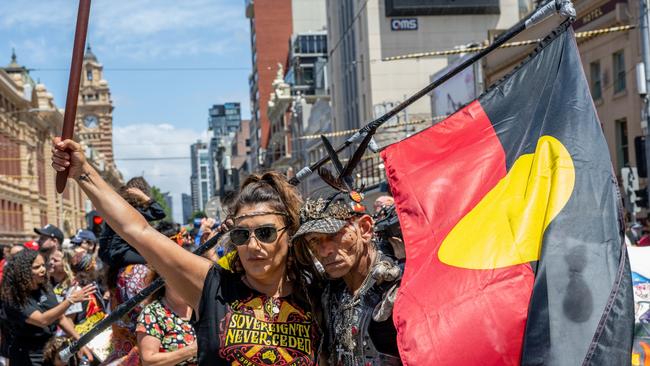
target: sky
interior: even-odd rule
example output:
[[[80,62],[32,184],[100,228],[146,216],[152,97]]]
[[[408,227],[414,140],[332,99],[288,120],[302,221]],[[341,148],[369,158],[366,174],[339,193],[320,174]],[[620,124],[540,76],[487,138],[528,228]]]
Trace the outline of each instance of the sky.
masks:
[[[116,164],[126,179],[142,174],[152,184],[172,194],[175,221],[181,221],[180,193],[190,193],[190,173],[189,144],[207,137],[207,119],[210,106],[227,102],[241,102],[242,118],[249,118],[248,76],[251,69],[249,24],[244,12],[245,0],[92,0],[87,40],[104,69],[104,79],[108,80],[113,102],[113,139]],[[18,63],[28,68],[33,79],[41,82],[52,93],[59,108],[64,108],[78,3],[74,0],[1,0],[0,25],[0,66],[10,63],[12,48],[16,51]],[[164,158],[159,160],[121,160],[134,158]],[[189,159],[163,159],[172,157]]]

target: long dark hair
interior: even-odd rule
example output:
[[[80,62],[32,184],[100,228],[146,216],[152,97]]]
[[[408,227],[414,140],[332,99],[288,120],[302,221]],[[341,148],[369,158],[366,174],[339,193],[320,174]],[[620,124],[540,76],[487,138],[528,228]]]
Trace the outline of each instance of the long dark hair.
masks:
[[[37,251],[25,249],[11,257],[7,262],[4,271],[2,282],[0,289],[0,298],[3,303],[16,307],[20,307],[25,304],[30,293],[33,291],[32,286],[32,265],[36,258],[40,255]],[[44,288],[48,287],[49,280],[40,285]]]
[[[251,174],[243,183],[239,193],[232,203],[228,210],[231,216],[236,216],[244,206],[253,205],[262,203],[266,204],[274,211],[286,213],[283,217],[286,233],[290,239],[300,226],[299,213],[303,201],[296,187],[290,184],[285,176],[277,172],[271,171],[261,174]],[[286,271],[289,278],[293,283],[294,294],[311,303],[310,291],[313,280],[307,268],[296,261],[294,246],[290,243],[287,255],[287,267]],[[243,267],[236,252],[230,259],[230,268],[236,271],[241,271]]]

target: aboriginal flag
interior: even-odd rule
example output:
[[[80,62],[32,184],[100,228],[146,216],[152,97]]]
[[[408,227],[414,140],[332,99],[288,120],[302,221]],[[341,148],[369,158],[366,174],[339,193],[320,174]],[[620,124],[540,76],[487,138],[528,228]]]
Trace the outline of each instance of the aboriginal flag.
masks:
[[[382,154],[394,196],[408,255],[404,274],[393,312],[400,352],[405,365],[629,365],[634,321],[629,264],[622,238],[617,185],[607,147],[581,65],[574,35],[567,22],[548,36],[520,66],[476,100],[438,124],[385,149]]]

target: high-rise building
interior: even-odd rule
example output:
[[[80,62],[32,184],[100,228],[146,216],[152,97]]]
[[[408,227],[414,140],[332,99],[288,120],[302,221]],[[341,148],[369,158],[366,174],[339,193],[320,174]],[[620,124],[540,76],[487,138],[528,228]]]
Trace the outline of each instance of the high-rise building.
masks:
[[[191,175],[190,180],[191,186],[192,208],[193,211],[203,211],[207,202],[210,198],[209,181],[209,172],[211,163],[209,155],[209,150],[207,144],[199,140],[190,146],[191,156]]]
[[[209,112],[209,129],[213,133],[209,146],[211,162],[210,174],[210,197],[219,196],[223,196],[225,192],[236,188],[233,183],[232,170],[232,150],[231,146],[241,126],[241,114],[240,103],[226,103],[222,105],[213,105]]]
[[[272,83],[272,89],[268,105],[267,115],[270,123],[271,132],[266,155],[266,165],[275,170],[283,172],[290,177],[307,163],[307,154],[301,135],[308,130],[323,130],[319,127],[311,128],[308,121],[321,121],[320,116],[312,116],[312,112],[319,113],[324,112],[323,108],[312,109],[313,105],[320,102],[321,107],[329,104],[326,70],[327,66],[326,0],[292,0],[291,5],[292,35],[287,41],[290,47],[286,66],[281,64],[276,67],[276,76]]]
[[[250,25],[252,73],[249,77],[249,89],[251,104],[251,119],[250,130],[251,154],[249,161],[252,171],[258,170],[259,166],[263,163],[270,140],[271,128],[267,115],[267,106],[272,87],[272,83],[275,78],[279,63],[286,71],[286,65],[289,48],[289,41],[292,31],[292,0],[246,0],[245,7],[246,16],[250,21]]]
[[[384,61],[388,57],[427,51],[451,49],[459,45],[484,41],[488,36],[488,31],[508,28],[519,20],[519,2],[515,0],[487,0],[470,2],[443,2],[435,0],[389,0],[345,1],[327,0],[329,62],[328,68],[332,109],[332,124],[335,131],[357,129],[386,112],[428,84],[431,75],[448,64],[445,57]],[[431,119],[431,106],[429,98],[422,98],[383,126],[392,128],[381,128],[375,136],[381,146],[400,139],[413,132],[411,128],[397,125],[401,122]],[[366,171],[362,176],[371,176],[384,173],[380,167],[380,160],[377,156],[374,161],[361,163]],[[350,135],[344,135],[334,140],[338,144]],[[382,178],[367,183],[372,185]]]
[[[171,216],[167,218],[168,220],[173,221],[173,200],[170,192],[163,192],[165,193],[161,193],[164,200],[167,205],[167,207],[169,207],[170,214]]]
[[[185,193],[181,194],[182,216],[182,224],[187,224],[189,221],[193,211],[192,206],[192,196]]]

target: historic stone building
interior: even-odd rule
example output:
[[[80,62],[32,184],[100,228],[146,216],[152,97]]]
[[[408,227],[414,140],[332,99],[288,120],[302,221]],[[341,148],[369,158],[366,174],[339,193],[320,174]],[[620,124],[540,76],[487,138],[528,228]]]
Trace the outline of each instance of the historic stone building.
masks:
[[[69,180],[63,195],[56,194],[55,182],[56,172],[50,167],[52,138],[61,134],[63,119],[63,110],[57,107],[51,94],[43,84],[37,83],[31,78],[27,69],[19,64],[14,53],[9,65],[0,69],[0,243],[19,243],[35,238],[34,228],[50,223],[61,228],[66,236],[71,236],[77,229],[86,227],[85,213],[91,209],[90,203],[76,184]],[[115,186],[122,180],[112,161],[112,150],[101,153],[96,150],[102,146],[94,141],[106,141],[105,133],[100,134],[97,140],[86,134],[90,129],[83,130],[77,126],[74,139],[85,145],[92,165]],[[86,113],[92,111],[110,127],[110,98],[107,109],[105,104],[97,103],[98,109],[87,109],[88,103],[80,103]],[[107,88],[98,88],[98,95],[109,95]],[[100,86],[107,86],[106,82],[101,82],[101,73],[97,73],[97,79]],[[84,142],[83,138],[89,138],[88,142]],[[111,156],[110,161],[104,156]],[[91,90],[85,87],[86,93]]]
[[[108,82],[103,77],[103,67],[88,45],[85,53],[83,65],[75,130],[80,140],[88,147],[93,148],[91,157],[99,163],[98,167],[105,179],[114,186],[119,185],[122,179],[121,175],[115,166],[113,154],[112,127],[113,120],[112,116],[113,106]]]

